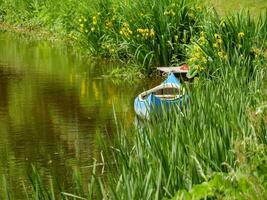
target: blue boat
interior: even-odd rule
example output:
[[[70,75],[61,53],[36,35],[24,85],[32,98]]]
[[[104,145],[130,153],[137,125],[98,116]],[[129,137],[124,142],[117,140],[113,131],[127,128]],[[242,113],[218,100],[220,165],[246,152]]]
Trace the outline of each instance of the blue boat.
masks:
[[[162,107],[173,108],[173,107],[177,107],[181,109],[187,98],[185,94],[185,90],[182,86],[179,80],[175,77],[173,73],[169,73],[168,77],[167,78],[164,82],[157,86],[149,90],[143,92],[136,97],[134,103],[134,109],[137,115],[142,118],[149,118],[150,113],[158,112],[158,111],[162,110]]]

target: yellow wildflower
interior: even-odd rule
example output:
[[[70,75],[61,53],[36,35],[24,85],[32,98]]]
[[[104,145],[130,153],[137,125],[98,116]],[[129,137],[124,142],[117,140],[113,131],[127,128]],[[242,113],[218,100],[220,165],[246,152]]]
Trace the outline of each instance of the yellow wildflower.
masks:
[[[130,37],[128,36],[132,35],[132,30],[130,28],[128,23],[123,23],[121,30],[119,32],[120,34],[126,37]]]
[[[222,58],[224,57],[224,55],[223,51],[219,51],[218,54],[219,57]]]
[[[106,24],[106,28],[112,28],[113,26],[113,22],[111,21],[106,21],[105,26]]]
[[[238,34],[238,38],[243,38],[245,34],[244,32],[239,32]]]
[[[92,27],[91,30],[91,32],[94,32],[95,31],[95,27]]]
[[[170,12],[168,11],[164,11],[164,15],[166,16],[170,14]]]
[[[200,47],[198,45],[194,45],[194,51],[199,52],[200,51]]]
[[[173,16],[175,16],[175,13],[172,8],[170,11],[170,14]]]
[[[169,15],[171,16],[175,16],[176,13],[172,10],[174,9],[170,9],[168,12],[166,9],[166,12],[165,10],[163,14],[166,16],[170,16]]]
[[[225,59],[225,60],[229,57],[227,55],[224,51],[220,51],[219,50],[218,55],[221,59]]]
[[[81,18],[77,21],[82,22],[82,19]]]
[[[153,37],[155,36],[155,32],[153,28],[151,29],[150,30],[150,36]]]
[[[83,28],[84,26],[84,24],[80,24],[80,27]]]
[[[207,63],[207,59],[203,56],[202,58],[202,62],[206,64]]]
[[[214,43],[213,46],[213,47],[218,48],[219,48],[219,47],[218,43]]]
[[[222,39],[220,38],[215,41],[219,44],[222,44]]]
[[[258,58],[261,54],[261,50],[258,48],[252,48],[252,52],[254,53],[256,58]]]
[[[93,16],[92,19],[93,26],[94,25],[98,24],[97,23],[97,16]]]

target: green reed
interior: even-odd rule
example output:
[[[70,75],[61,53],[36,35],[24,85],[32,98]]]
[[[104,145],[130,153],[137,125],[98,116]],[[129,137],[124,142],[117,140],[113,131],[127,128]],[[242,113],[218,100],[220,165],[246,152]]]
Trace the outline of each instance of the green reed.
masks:
[[[19,1],[9,0],[2,0],[0,9],[1,21],[12,24],[25,26],[32,28],[39,28],[51,31],[80,44],[85,52],[91,54],[123,61],[128,64],[137,65],[139,70],[146,72],[151,72],[155,66],[162,66],[177,65],[188,61],[193,71],[192,76],[196,73],[203,72],[213,73],[218,69],[217,62],[229,63],[232,65],[236,65],[235,61],[242,62],[242,64],[253,68],[255,58],[261,56],[263,47],[266,49],[266,31],[267,17],[266,13],[253,18],[248,12],[242,11],[237,14],[232,14],[225,16],[221,16],[207,6],[203,6],[203,1],[197,0],[154,0],[150,1],[132,0],[114,1],[108,0],[83,0],[78,2],[73,0],[63,1],[48,0],[44,1],[34,0]]]
[[[247,70],[252,76],[253,69],[260,65],[259,61],[264,59],[267,47],[266,39],[267,39],[266,29],[267,19],[267,13],[263,13],[258,17],[252,17],[248,11],[240,11],[239,13],[221,17],[214,10],[212,15],[208,15],[206,20],[210,23],[204,23],[200,33],[189,46],[188,51],[188,62],[191,66],[192,76],[196,73],[212,74],[224,69],[226,67],[239,66]]]
[[[262,125],[261,131],[255,135],[253,126],[249,118],[250,107],[253,111],[261,100],[260,94],[256,95],[253,90],[263,87],[260,80],[250,82],[246,79],[245,72],[243,77],[242,71],[236,69],[230,71],[225,77],[214,80],[208,80],[200,81],[197,86],[193,86],[190,90],[190,104],[186,111],[183,115],[179,113],[173,113],[169,116],[165,115],[159,119],[152,120],[149,123],[145,122],[144,127],[136,130],[134,138],[128,139],[127,136],[129,131],[125,130],[121,130],[121,137],[117,145],[115,145],[112,159],[116,161],[116,168],[119,175],[109,187],[111,188],[111,199],[160,199],[163,197],[171,197],[179,189],[190,189],[193,185],[204,181],[208,179],[208,174],[215,172],[228,172],[230,166],[235,169],[236,155],[233,150],[236,143],[250,137],[256,137],[255,140],[259,139],[258,135],[266,133],[266,126]],[[260,73],[255,76],[260,76]]]
[[[21,1],[3,0],[1,12],[1,17],[4,22],[34,28],[40,28],[58,33],[66,36],[71,40],[75,40],[83,46],[85,51],[98,55],[114,58],[127,62],[138,64],[139,68],[145,71],[151,71],[151,67],[157,65],[170,65],[184,62],[185,58],[185,45],[189,43],[192,36],[198,32],[201,19],[205,14],[205,10],[200,5],[198,0],[163,0],[143,1],[139,0],[135,1],[131,0],[117,1],[104,0],[90,1],[83,0],[78,2],[73,0],[63,1],[48,0],[44,1],[34,0]]]

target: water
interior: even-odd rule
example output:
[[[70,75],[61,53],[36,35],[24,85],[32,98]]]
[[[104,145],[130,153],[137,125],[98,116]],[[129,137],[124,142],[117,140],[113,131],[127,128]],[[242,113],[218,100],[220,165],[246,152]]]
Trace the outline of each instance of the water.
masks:
[[[113,112],[113,104],[117,117],[130,129],[134,120],[133,99],[142,89],[144,83],[132,84],[127,82],[117,85],[111,79],[102,77],[112,67],[112,63],[96,62],[91,62],[69,52],[67,47],[49,42],[32,40],[13,34],[0,32],[0,176],[5,174],[17,200],[21,196],[22,182],[27,183],[28,178],[27,174],[31,171],[31,164],[36,166],[42,177],[55,177],[68,188],[71,182],[73,168],[86,169],[88,165],[92,164],[93,158],[100,160],[100,149],[97,144],[97,134],[113,136],[116,129]],[[87,175],[89,170],[82,170]]]

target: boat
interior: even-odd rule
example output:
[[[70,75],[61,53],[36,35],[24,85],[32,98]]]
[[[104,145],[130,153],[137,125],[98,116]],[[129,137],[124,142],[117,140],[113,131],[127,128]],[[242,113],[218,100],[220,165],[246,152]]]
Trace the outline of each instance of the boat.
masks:
[[[149,90],[143,92],[136,97],[134,103],[134,109],[136,114],[140,117],[149,119],[150,114],[152,113],[156,113],[161,112],[163,107],[168,108],[172,108],[177,107],[181,109],[185,103],[186,99],[187,99],[187,95],[185,95],[185,90],[182,86],[179,80],[175,77],[173,73],[169,73],[167,79],[159,85]]]

